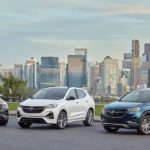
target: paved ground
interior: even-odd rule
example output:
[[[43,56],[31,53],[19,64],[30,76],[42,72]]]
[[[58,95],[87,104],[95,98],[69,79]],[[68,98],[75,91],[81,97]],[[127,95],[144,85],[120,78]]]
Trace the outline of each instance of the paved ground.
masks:
[[[118,132],[114,134],[110,134],[104,131],[102,127],[101,128],[100,123],[96,122],[93,127],[85,127],[80,123],[70,124],[67,129],[61,130],[53,129],[51,126],[47,125],[34,125],[29,129],[22,129],[17,125],[17,121],[15,116],[11,116],[8,125],[4,127],[2,125],[0,128],[0,150],[149,150],[150,148],[150,136],[142,136],[137,134],[136,131],[132,130],[127,130],[123,129]]]

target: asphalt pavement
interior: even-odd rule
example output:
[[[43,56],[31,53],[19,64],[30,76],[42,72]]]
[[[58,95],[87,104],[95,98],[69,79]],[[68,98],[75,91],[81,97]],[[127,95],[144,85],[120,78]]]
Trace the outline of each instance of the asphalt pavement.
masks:
[[[105,132],[103,128],[99,122],[94,122],[94,125],[91,127],[85,127],[81,122],[79,123],[75,123],[69,124],[67,128],[63,130],[54,129],[52,126],[48,125],[37,125],[35,124],[30,127],[32,128],[26,129],[22,129],[18,126],[16,117],[14,116],[10,116],[10,118],[9,122],[7,126],[0,126],[0,150],[149,150],[150,148],[150,136],[146,136],[140,135],[137,134],[136,130],[131,130],[121,129],[116,133],[112,134]]]

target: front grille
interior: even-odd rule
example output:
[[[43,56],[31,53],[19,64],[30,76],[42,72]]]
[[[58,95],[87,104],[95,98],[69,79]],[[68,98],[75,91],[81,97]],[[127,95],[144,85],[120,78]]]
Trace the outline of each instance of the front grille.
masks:
[[[22,117],[20,121],[20,122],[31,123],[42,123],[40,124],[44,123],[45,124],[46,123],[44,119],[40,118],[28,118]]]
[[[116,118],[122,118],[127,112],[127,110],[105,110],[105,114],[107,117]]]
[[[36,107],[26,106],[22,106],[22,110],[26,113],[40,113],[44,111],[45,107]]]

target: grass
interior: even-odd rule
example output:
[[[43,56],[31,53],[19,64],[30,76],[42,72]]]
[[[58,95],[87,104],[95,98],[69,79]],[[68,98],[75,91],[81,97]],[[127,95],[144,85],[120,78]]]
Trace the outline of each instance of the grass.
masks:
[[[95,114],[96,116],[100,116],[100,114],[103,108],[103,106],[95,106]]]
[[[18,109],[17,108],[19,104],[18,102],[8,102],[8,106],[10,111],[14,111]]]
[[[14,111],[18,109],[17,108],[19,104],[18,102],[8,102],[9,109],[10,111]],[[100,116],[100,114],[102,110],[103,106],[96,106],[95,109],[95,114],[96,116]]]

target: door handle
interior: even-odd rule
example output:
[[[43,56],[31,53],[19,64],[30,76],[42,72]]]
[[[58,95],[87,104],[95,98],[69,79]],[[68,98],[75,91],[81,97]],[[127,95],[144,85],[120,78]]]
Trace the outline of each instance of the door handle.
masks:
[[[79,102],[76,102],[77,105]]]

